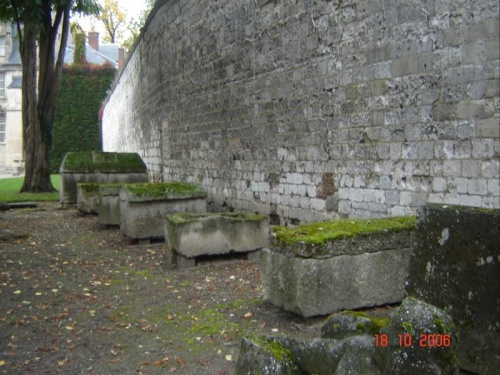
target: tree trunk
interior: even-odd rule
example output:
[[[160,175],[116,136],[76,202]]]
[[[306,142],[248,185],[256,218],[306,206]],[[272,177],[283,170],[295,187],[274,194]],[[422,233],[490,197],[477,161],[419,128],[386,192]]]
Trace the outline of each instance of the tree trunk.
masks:
[[[50,167],[45,162],[47,157],[44,153],[46,149],[43,144],[42,131],[40,120],[37,111],[36,68],[36,35],[30,30],[25,30],[23,41],[21,45],[21,53],[23,69],[23,82],[22,86],[23,104],[24,151],[25,153],[25,175],[21,192],[49,192],[54,190],[50,180]]]
[[[60,80],[69,26],[70,5],[65,9],[57,9],[53,23],[49,0],[43,0],[44,12],[44,26],[39,35],[39,70],[38,91],[36,83],[36,35],[33,31],[28,29],[24,31],[24,36],[20,48],[23,70],[23,116],[25,163],[25,175],[21,192],[50,192],[55,191],[50,179],[50,162],[49,153],[52,141],[52,126],[55,114],[56,100],[60,85]],[[54,53],[56,49],[56,37],[62,19],[63,23],[61,41],[56,64],[54,64]],[[28,11],[26,16],[30,16]]]

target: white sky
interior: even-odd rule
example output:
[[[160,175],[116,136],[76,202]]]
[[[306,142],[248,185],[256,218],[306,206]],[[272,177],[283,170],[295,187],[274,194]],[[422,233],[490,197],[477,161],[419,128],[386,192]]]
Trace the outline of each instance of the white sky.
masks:
[[[132,18],[137,19],[145,8],[146,7],[145,0],[116,0],[120,8],[125,14],[128,22]],[[102,44],[102,39],[105,34],[105,31],[102,23],[95,18],[76,16],[71,20],[78,22],[86,33],[93,30],[100,33],[100,41]],[[128,38],[129,34],[125,32],[122,38],[118,38],[117,42],[119,43]],[[99,3],[103,4],[103,0],[99,0]]]

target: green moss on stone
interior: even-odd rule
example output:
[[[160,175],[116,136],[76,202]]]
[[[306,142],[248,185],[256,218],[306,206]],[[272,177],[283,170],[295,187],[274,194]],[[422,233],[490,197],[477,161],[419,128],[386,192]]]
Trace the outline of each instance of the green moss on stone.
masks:
[[[453,322],[449,323],[451,324],[449,325],[442,321],[443,320],[435,316],[435,320],[434,318],[433,323],[434,324],[437,326],[439,334],[448,334],[453,330],[455,329],[455,326]]]
[[[294,357],[289,349],[280,343],[270,338],[260,336],[258,337],[249,337],[250,341],[251,340],[264,349],[269,352],[277,359],[281,361],[288,361],[292,363],[297,363],[297,359]]]
[[[99,191],[99,184],[97,183],[79,183],[78,186],[79,187],[86,193],[98,193]]]
[[[110,153],[93,151],[95,152],[68,152],[63,160],[61,167],[61,172],[88,173],[98,172],[109,173],[144,173],[148,171],[143,161],[137,153]]]
[[[406,321],[401,323],[402,328],[408,333],[412,335],[415,335],[415,331],[412,324],[410,322]]]
[[[398,217],[383,219],[361,219],[353,220],[349,219],[326,222],[319,222],[307,224],[292,228],[290,227],[274,227],[274,234],[281,242],[290,244],[299,243],[304,243],[310,245],[314,244],[318,245],[333,240],[344,237],[351,237],[363,234],[367,234],[386,231],[398,231],[412,229],[415,227],[416,219],[413,215],[405,217]]]
[[[356,317],[362,317],[370,320],[369,324],[358,323],[356,326],[356,329],[363,332],[368,333],[372,335],[381,332],[379,331],[390,323],[390,318],[387,316],[381,316],[379,317],[375,316],[371,316],[365,312],[357,311],[350,311],[348,310],[341,313],[349,315]]]
[[[139,197],[158,197],[167,196],[172,194],[189,196],[198,195],[206,195],[205,191],[198,185],[194,183],[178,182],[164,182],[160,183],[143,183],[127,184],[123,186],[132,194]]]

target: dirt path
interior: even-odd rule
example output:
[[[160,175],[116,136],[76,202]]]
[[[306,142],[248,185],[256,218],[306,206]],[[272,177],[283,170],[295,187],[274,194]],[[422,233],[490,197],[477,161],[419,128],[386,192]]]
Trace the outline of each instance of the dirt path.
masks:
[[[157,374],[174,373],[190,375],[199,374],[232,374],[237,360],[241,336],[249,334],[292,334],[296,337],[318,337],[322,319],[306,320],[284,312],[261,300],[258,263],[244,260],[208,261],[192,270],[180,271],[164,264],[165,245],[133,246],[115,229],[100,229],[96,217],[82,216],[74,209],[61,210],[59,203],[44,203],[34,210],[11,210],[0,214],[0,374]]]

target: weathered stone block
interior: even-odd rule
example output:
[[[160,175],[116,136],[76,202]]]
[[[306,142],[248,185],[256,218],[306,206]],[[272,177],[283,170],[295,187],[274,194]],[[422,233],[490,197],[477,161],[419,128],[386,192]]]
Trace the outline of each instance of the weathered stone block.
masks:
[[[157,238],[161,239],[165,237],[164,220],[165,215],[174,213],[183,212],[202,213],[206,212],[206,192],[198,185],[194,183],[172,182],[164,183],[125,184],[120,192],[120,229],[123,234],[130,238],[138,239]]]
[[[289,374],[346,375],[379,375],[384,374],[393,375],[457,375],[459,371],[456,359],[457,336],[454,324],[450,316],[438,308],[412,298],[408,298],[388,316],[370,316],[364,313],[348,311],[331,316],[321,330],[329,334],[321,339],[299,340],[287,337],[261,337],[243,338],[239,357],[236,366],[236,374],[271,374],[276,375]],[[404,344],[400,344],[400,335],[405,338]],[[378,334],[378,343],[373,335]],[[385,337],[381,343],[381,335]]]
[[[99,152],[95,151],[93,152],[71,152],[67,153],[61,164],[60,171],[60,200],[63,205],[77,203],[77,183],[102,183],[125,182],[147,182],[148,178],[146,166],[137,153],[117,153]]]
[[[458,357],[462,367],[475,373],[488,374],[499,374],[500,348],[498,339],[500,332],[500,297],[498,293],[500,286],[499,244],[500,240],[500,211],[452,206],[431,205],[421,209],[415,232],[414,249],[410,261],[408,282],[406,288],[407,295],[412,296],[445,309],[456,322],[460,338]]]
[[[288,349],[278,342],[272,339],[262,338],[249,339],[244,337],[241,344],[240,352],[236,366],[235,375],[259,374],[266,375],[276,375],[280,374],[295,375],[300,375],[301,373],[297,366]]]
[[[384,374],[391,375],[416,375],[427,374],[431,375],[448,374],[458,374],[458,365],[455,357],[458,341],[457,330],[451,317],[442,310],[434,306],[412,298],[406,298],[396,310],[391,314],[389,324],[380,330],[380,335],[387,335],[388,345],[375,345],[374,358],[380,368],[384,369]],[[406,337],[407,341],[400,342],[400,337]]]
[[[261,279],[264,298],[285,309],[307,317],[326,314],[345,309],[357,308],[401,301],[403,297],[409,259],[412,228],[414,224],[414,218],[404,218],[361,220],[343,220],[310,224],[291,229],[282,227],[276,229],[271,240],[271,249],[263,249],[261,257]]]
[[[226,254],[232,252],[246,252],[258,250],[269,245],[268,234],[269,229],[267,216],[250,214],[226,213],[210,213],[202,214],[180,213],[165,216],[165,235],[171,251],[184,257],[193,258],[203,255],[213,255]]]
[[[99,223],[102,225],[120,225],[120,200],[119,196],[122,184],[99,184]]]
[[[77,207],[80,212],[88,214],[99,214],[99,184],[95,183],[77,183]]]

